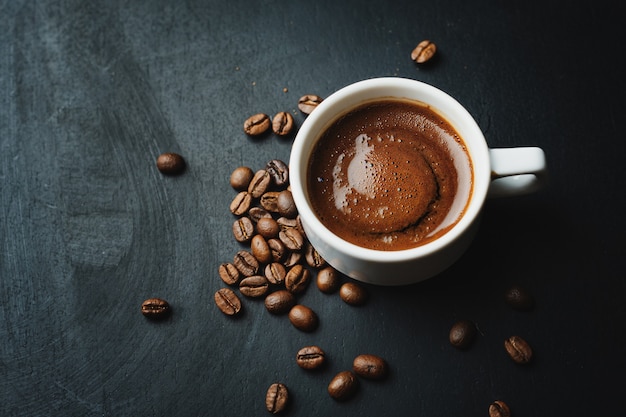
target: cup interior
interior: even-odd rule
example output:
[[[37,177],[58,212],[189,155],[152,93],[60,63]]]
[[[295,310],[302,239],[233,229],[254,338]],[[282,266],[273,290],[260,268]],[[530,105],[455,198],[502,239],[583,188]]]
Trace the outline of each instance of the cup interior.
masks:
[[[419,81],[400,78],[375,78],[354,83],[337,91],[324,100],[307,118],[301,127],[294,141],[290,158],[290,178],[293,197],[304,225],[310,227],[326,243],[357,258],[380,262],[400,262],[433,253],[458,238],[472,223],[479,213],[486,197],[490,179],[490,165],[488,148],[482,132],[472,117],[462,105],[449,95],[434,87]],[[389,98],[416,100],[425,103],[435,110],[455,128],[465,143],[473,172],[473,179],[469,193],[469,202],[465,199],[459,202],[462,206],[459,212],[465,210],[460,220],[447,232],[435,240],[413,248],[394,251],[383,251],[370,249],[353,244],[332,233],[317,217],[311,207],[307,187],[307,174],[309,159],[318,139],[327,127],[337,119],[340,115],[366,101]]]

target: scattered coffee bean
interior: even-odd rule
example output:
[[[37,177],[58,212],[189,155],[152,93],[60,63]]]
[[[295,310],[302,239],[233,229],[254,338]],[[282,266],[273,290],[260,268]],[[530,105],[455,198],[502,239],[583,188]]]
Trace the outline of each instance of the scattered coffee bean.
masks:
[[[261,196],[260,203],[263,208],[269,212],[274,213],[278,212],[278,195],[281,193],[277,191],[268,191]]]
[[[259,264],[256,258],[249,252],[243,250],[236,253],[233,260],[233,264],[242,275],[248,277],[257,274],[259,268]]]
[[[298,107],[302,113],[309,114],[321,103],[323,99],[320,96],[308,94],[301,97],[298,102]]]
[[[287,407],[289,399],[289,395],[287,387],[281,383],[273,383],[267,390],[265,403],[268,411],[273,414],[277,414],[283,412]]]
[[[300,263],[301,262],[302,254],[301,252],[288,252],[283,263],[285,267],[290,268]]]
[[[425,40],[420,42],[412,52],[411,57],[412,60],[419,64],[424,63],[430,60],[434,55],[436,51],[436,45],[432,42],[428,40]]]
[[[237,285],[241,276],[239,272],[235,266],[231,263],[222,263],[219,267],[218,271],[219,275],[223,282],[229,285]]]
[[[247,217],[242,217],[234,221],[232,228],[233,234],[235,238],[238,242],[244,243],[249,242],[252,238],[254,234],[254,225],[251,220]]]
[[[269,129],[271,125],[271,121],[269,116],[263,113],[259,113],[249,117],[249,118],[245,120],[243,128],[245,133],[252,136],[256,136],[260,135],[264,133]]]
[[[260,218],[257,222],[257,233],[268,239],[277,237],[280,230],[278,223],[271,217],[266,218]]]
[[[346,400],[352,396],[356,391],[358,387],[358,380],[353,372],[349,371],[342,371],[337,374],[331,381],[328,386],[328,392],[331,397],[337,400],[342,401]]]
[[[296,362],[299,367],[309,370],[318,369],[324,365],[325,361],[325,353],[322,349],[317,346],[308,346],[301,349],[297,352],[296,358]]]
[[[510,410],[507,404],[502,401],[497,400],[492,403],[489,407],[489,417],[510,417],[511,415]]]
[[[319,321],[317,314],[311,309],[303,305],[294,305],[289,312],[289,319],[293,326],[302,331],[307,332],[312,332],[318,327]]]
[[[534,299],[532,295],[525,289],[519,286],[514,286],[509,288],[505,294],[505,299],[508,304],[515,309],[521,311],[527,311],[531,310],[534,306]]]
[[[221,312],[227,315],[232,316],[236,315],[241,311],[242,305],[240,300],[236,294],[229,288],[222,288],[216,292],[214,296],[214,300],[217,306]]]
[[[265,276],[271,284],[276,285],[280,285],[284,283],[287,273],[285,267],[281,263],[277,262],[273,262],[265,266]]]
[[[356,357],[353,362],[353,372],[359,376],[368,379],[380,380],[386,377],[388,372],[388,366],[385,360],[378,356],[369,354],[361,354]]]
[[[243,278],[239,284],[239,289],[242,294],[247,297],[255,298],[263,296],[268,292],[269,287],[269,283],[267,279],[263,276],[259,275],[255,275]]]
[[[272,254],[272,258],[273,262],[281,262],[285,257],[288,251],[284,244],[280,240],[276,238],[268,239],[268,245],[270,248]]]
[[[237,168],[231,173],[230,180],[230,184],[234,189],[238,191],[242,191],[247,190],[248,186],[254,175],[252,169],[246,166],[242,166]]]
[[[341,299],[348,304],[356,306],[363,305],[367,301],[368,297],[368,293],[364,287],[354,282],[347,282],[342,285],[339,290]]]
[[[328,266],[318,271],[317,278],[317,286],[319,290],[325,293],[333,293],[338,290],[339,286],[341,282],[339,272],[331,266]]]
[[[184,170],[186,165],[185,161],[182,156],[176,153],[162,153],[157,159],[156,165],[160,172],[167,175],[175,175],[180,174]]]
[[[302,293],[308,286],[310,279],[311,275],[309,271],[303,265],[299,264],[293,266],[287,273],[285,279],[285,285],[287,290],[292,293],[297,294]]]
[[[248,210],[248,214],[250,218],[253,222],[258,223],[259,220],[263,218],[272,218],[272,217],[271,213],[260,207],[252,207]]]
[[[522,338],[518,336],[512,336],[505,340],[504,345],[507,352],[513,361],[518,364],[527,364],[531,361],[533,353],[531,348],[529,344]]]
[[[267,295],[264,302],[266,308],[270,313],[275,314],[284,314],[290,311],[292,307],[296,304],[296,299],[294,295],[290,292],[286,290],[279,290],[274,292]]]
[[[451,328],[449,334],[449,340],[452,345],[460,349],[467,349],[471,344],[475,336],[476,332],[476,328],[475,324],[471,321],[467,320],[462,320],[455,323]]]
[[[258,198],[262,196],[269,188],[271,184],[271,178],[269,174],[266,170],[262,169],[256,172],[253,177],[248,187],[248,191],[252,196],[254,198]]]
[[[171,309],[169,303],[165,300],[158,298],[151,298],[144,301],[141,306],[141,311],[143,315],[149,318],[154,320],[158,320],[163,319],[170,315]]]
[[[263,236],[258,234],[252,238],[251,243],[251,250],[253,255],[257,260],[260,264],[266,264],[272,261],[272,253],[270,248],[267,242]]]
[[[287,190],[283,190],[278,194],[276,204],[277,208],[277,212],[282,216],[288,218],[294,218],[298,212],[291,191]]]
[[[290,134],[293,130],[294,126],[294,121],[293,117],[290,113],[286,112],[278,112],[274,117],[272,121],[272,129],[275,134],[281,136],[286,136]]]
[[[325,261],[317,251],[308,241],[305,245],[305,250],[304,254],[306,263],[311,267],[317,269],[323,267],[326,263]]]
[[[280,159],[275,159],[268,162],[265,168],[272,178],[275,185],[279,187],[282,187],[288,184],[289,180],[289,172],[288,165]]]
[[[230,211],[235,215],[240,216],[245,214],[249,210],[252,203],[252,196],[249,192],[243,191],[238,193],[232,201],[230,205]]]
[[[301,250],[304,244],[304,236],[295,228],[288,228],[279,232],[279,238],[288,249],[295,251]]]

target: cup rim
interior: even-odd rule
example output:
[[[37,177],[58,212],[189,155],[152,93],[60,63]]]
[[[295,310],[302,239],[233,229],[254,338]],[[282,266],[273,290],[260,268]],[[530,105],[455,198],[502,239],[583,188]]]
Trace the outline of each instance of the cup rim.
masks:
[[[401,262],[427,256],[439,251],[448,246],[464,234],[478,216],[482,208],[489,186],[491,172],[488,147],[481,129],[468,111],[455,99],[442,90],[418,80],[396,77],[378,77],[355,82],[340,89],[328,96],[307,117],[301,126],[294,140],[290,156],[290,165],[291,191],[302,222],[309,227],[328,245],[355,258],[372,262],[385,263]],[[430,105],[448,120],[461,136],[467,147],[473,168],[474,176],[470,200],[460,220],[442,236],[434,240],[413,248],[398,250],[379,250],[363,247],[347,241],[333,233],[320,221],[308,202],[306,194],[306,172],[308,168],[308,153],[317,141],[321,132],[341,114],[362,102],[374,99],[391,97],[418,100]],[[400,91],[409,90],[414,94],[381,94],[375,92]],[[359,100],[354,97],[367,97]],[[469,144],[467,137],[471,138]]]

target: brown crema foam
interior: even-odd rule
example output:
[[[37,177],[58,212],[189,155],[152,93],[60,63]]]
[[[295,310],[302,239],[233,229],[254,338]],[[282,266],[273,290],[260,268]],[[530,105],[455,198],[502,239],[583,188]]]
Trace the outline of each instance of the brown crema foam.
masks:
[[[367,102],[354,108],[334,121],[321,135],[315,145],[309,163],[307,177],[307,191],[313,210],[324,225],[341,238],[362,247],[379,250],[402,250],[419,246],[435,239],[445,233],[460,219],[471,194],[471,163],[462,140],[450,123],[428,106],[417,101],[389,98]],[[459,187],[459,177],[470,184]],[[464,199],[460,205],[457,198],[458,190],[462,190],[459,199]],[[460,177],[458,170],[465,172]]]

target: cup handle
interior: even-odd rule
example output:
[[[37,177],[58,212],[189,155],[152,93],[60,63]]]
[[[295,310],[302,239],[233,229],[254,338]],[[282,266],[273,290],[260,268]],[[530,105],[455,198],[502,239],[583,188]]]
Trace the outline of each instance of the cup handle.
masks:
[[[492,180],[488,192],[488,198],[495,198],[522,195],[534,192],[543,187],[547,180],[547,172],[545,155],[543,149],[536,147],[516,147],[514,148],[499,148],[489,149],[491,168],[491,174]]]

